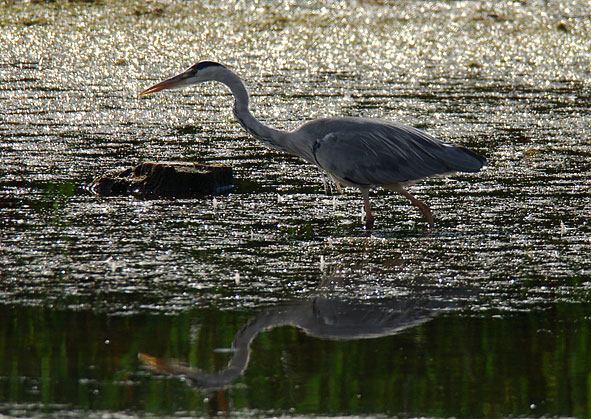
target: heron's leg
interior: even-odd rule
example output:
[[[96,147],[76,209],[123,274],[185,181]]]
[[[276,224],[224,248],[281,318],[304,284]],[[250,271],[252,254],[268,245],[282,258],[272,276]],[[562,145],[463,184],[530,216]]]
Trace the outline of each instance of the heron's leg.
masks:
[[[417,199],[401,187],[400,193],[404,196],[408,198],[413,204],[420,208],[425,217],[426,218],[430,228],[434,228],[434,219],[431,211],[429,207],[421,201]]]
[[[411,203],[418,207],[424,215],[429,225],[430,229],[434,228],[435,224],[434,222],[434,218],[431,211],[429,207],[421,201],[416,198],[408,192],[400,185],[392,185],[387,188],[400,193],[411,201]]]
[[[340,184],[338,180],[334,177],[330,175],[328,175],[333,182],[336,189],[339,194],[342,194],[343,192]]]
[[[363,196],[364,202],[365,220],[367,229],[371,229],[373,226],[375,218],[371,210],[371,206],[369,198],[369,190],[367,189],[362,189],[361,191]]]

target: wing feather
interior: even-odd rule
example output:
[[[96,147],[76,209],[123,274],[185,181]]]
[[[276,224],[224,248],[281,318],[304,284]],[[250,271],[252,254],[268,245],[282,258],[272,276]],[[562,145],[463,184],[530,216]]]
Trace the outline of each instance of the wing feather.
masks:
[[[459,171],[476,172],[486,164],[486,159],[462,147],[440,141],[415,128],[392,122],[354,118],[318,120],[303,126],[301,130],[317,136],[314,146],[314,156],[317,164],[330,174],[351,184],[368,187],[411,182],[427,177]]]

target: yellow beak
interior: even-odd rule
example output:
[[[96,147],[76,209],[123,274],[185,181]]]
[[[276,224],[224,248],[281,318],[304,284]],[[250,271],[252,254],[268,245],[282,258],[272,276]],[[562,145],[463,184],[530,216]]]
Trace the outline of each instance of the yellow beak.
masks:
[[[154,93],[163,90],[167,89],[171,89],[184,86],[186,85],[185,80],[187,79],[187,75],[184,72],[178,75],[158,83],[139,93],[140,97]]]

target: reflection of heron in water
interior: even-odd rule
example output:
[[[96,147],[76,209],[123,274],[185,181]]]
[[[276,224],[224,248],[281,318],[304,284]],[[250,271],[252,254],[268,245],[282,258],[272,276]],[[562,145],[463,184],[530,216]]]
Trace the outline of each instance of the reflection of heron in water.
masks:
[[[453,298],[441,296],[441,289],[430,295],[428,290],[420,289],[420,296],[398,296],[389,298],[359,301],[319,296],[302,302],[271,308],[261,312],[248,322],[236,335],[232,344],[233,356],[224,370],[214,373],[206,373],[202,371],[162,360],[145,354],[139,354],[140,359],[160,371],[184,377],[198,387],[212,389],[226,386],[243,373],[249,362],[250,344],[259,333],[277,327],[289,325],[302,329],[306,334],[322,339],[345,340],[365,339],[389,336],[424,323],[445,310],[458,306],[458,294],[470,294],[467,290],[460,291],[454,290]]]

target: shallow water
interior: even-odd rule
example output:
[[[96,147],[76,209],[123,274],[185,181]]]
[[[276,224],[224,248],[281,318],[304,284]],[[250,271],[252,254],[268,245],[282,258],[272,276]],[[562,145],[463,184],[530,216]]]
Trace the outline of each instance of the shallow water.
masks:
[[[128,3],[102,2],[2,3],[0,115],[0,263],[0,414],[20,416],[178,415],[266,415],[591,416],[591,314],[590,137],[590,16],[587,2],[411,2],[381,3],[238,2],[221,6],[177,2]],[[288,130],[319,116],[353,115],[394,119],[470,148],[486,156],[490,165],[481,172],[427,180],[410,189],[433,209],[438,228],[428,233],[421,213],[400,197],[380,190],[372,195],[377,221],[371,235],[361,227],[359,192],[330,193],[316,169],[248,138],[232,116],[229,92],[214,84],[137,99],[138,92],[202,59],[222,61],[241,75],[252,92],[253,112],[268,124]],[[233,166],[237,187],[228,195],[195,199],[102,198],[85,189],[94,176],[149,160],[215,161]],[[201,371],[225,376],[223,381],[184,380],[165,371],[177,362]],[[138,359],[138,352],[162,359],[159,372]]]

